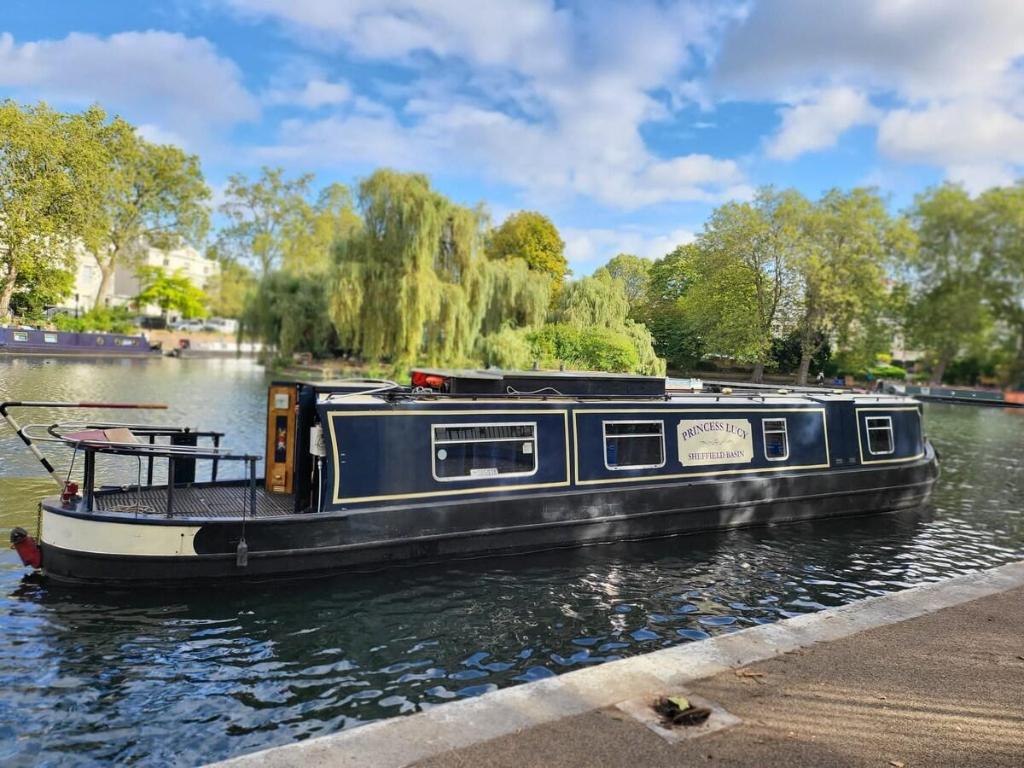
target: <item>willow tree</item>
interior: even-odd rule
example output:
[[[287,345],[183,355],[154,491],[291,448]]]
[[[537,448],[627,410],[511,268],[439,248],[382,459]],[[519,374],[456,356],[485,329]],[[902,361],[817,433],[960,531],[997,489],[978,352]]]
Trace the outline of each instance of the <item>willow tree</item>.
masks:
[[[560,324],[579,331],[580,359],[599,369],[629,371],[654,375],[664,375],[666,362],[657,356],[651,334],[644,325],[629,319],[630,306],[623,281],[614,277],[606,268],[601,268],[592,275],[566,285],[560,297],[554,319]],[[573,359],[561,358],[567,362],[573,363]],[[620,350],[629,350],[627,355]]]
[[[489,261],[483,252],[484,211],[456,205],[432,188],[426,175],[380,170],[359,185],[358,205],[363,217],[363,228],[337,246],[331,293],[331,316],[343,346],[359,351],[365,358],[398,362],[459,363],[469,360],[482,333],[499,331],[504,325],[528,325],[540,322],[548,299],[548,279],[531,273],[518,258]]]

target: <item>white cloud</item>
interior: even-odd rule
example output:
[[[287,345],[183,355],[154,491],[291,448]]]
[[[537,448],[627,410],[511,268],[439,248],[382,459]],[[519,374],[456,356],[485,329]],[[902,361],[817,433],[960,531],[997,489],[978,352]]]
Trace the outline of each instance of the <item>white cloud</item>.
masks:
[[[32,100],[42,98],[84,106],[95,101],[147,126],[151,136],[200,136],[212,125],[225,125],[257,116],[256,103],[242,84],[240,72],[231,60],[221,57],[207,40],[159,31],[121,32],[105,38],[76,32],[60,40],[48,40],[18,44],[10,34],[0,32],[0,85]]]
[[[697,153],[660,158],[649,149],[639,129],[647,122],[671,119],[669,93],[675,93],[684,70],[693,65],[692,52],[710,46],[713,28],[725,17],[724,12],[705,6],[654,3],[559,6],[551,0],[482,0],[471,5],[454,0],[425,3],[412,0],[225,0],[242,14],[279,21],[297,39],[332,46],[351,55],[402,63],[414,76],[404,93],[392,88],[388,106],[377,102],[375,115],[359,104],[321,118],[284,123],[277,145],[263,148],[264,157],[307,157],[345,165],[353,160],[433,170],[471,171],[547,200],[580,195],[623,208],[673,201],[716,201],[747,190],[743,171],[735,161]],[[424,62],[423,56],[447,63],[442,74]]]
[[[562,228],[561,233],[566,245],[566,256],[575,275],[579,276],[591,273],[619,253],[629,253],[650,259],[662,258],[680,245],[693,242],[696,236],[692,230],[683,228],[666,233],[655,233],[629,228],[620,229],[600,228],[570,228]]]
[[[1024,168],[1024,122],[1024,79],[1020,65],[1024,57],[1024,3],[1016,0],[832,0],[824,5],[816,0],[760,0],[744,21],[725,34],[715,66],[714,91],[721,98],[774,100],[796,105],[782,109],[782,130],[765,145],[772,156],[786,158],[833,145],[843,131],[856,124],[879,122],[878,147],[887,159],[906,163],[923,163],[944,168],[948,178],[976,186],[1010,180]],[[885,109],[870,106],[869,100],[890,106]]]
[[[962,99],[947,104],[933,105],[920,109],[899,109],[891,111],[882,122],[879,129],[879,147],[884,154],[903,161],[945,166],[948,179],[962,182],[974,192],[994,185],[1011,183],[1015,175],[1014,166],[1024,165],[1024,119],[1001,104],[988,101]]]
[[[767,141],[767,152],[770,157],[786,160],[794,159],[802,154],[832,147],[845,131],[856,125],[872,122],[877,118],[877,113],[865,95],[847,87],[838,87],[821,92],[811,100],[781,109],[781,125],[778,132]]]
[[[348,83],[331,81],[316,78],[308,80],[302,87],[290,88],[278,88],[268,91],[262,99],[265,104],[272,105],[294,105],[313,110],[326,106],[344,104],[352,98],[352,90]]]
[[[844,0],[762,0],[754,5],[748,17],[724,36],[716,67],[717,86],[734,95],[792,99],[804,91],[842,83],[858,83],[870,89],[897,93],[912,100],[942,98],[996,91],[1002,88],[1024,46],[1021,31],[1024,26],[1024,3],[1014,0]]]

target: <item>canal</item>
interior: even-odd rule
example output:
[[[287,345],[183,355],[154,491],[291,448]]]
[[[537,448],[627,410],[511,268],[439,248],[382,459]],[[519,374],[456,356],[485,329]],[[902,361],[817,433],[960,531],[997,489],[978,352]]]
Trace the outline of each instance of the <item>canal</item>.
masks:
[[[943,474],[930,505],[903,513],[638,542],[338,577],[285,585],[263,584],[175,591],[52,588],[29,578],[11,550],[0,553],[0,765],[191,765],[347,728],[589,665],[793,616],[1024,557],[1024,412],[930,404],[925,411],[926,429],[941,454]],[[228,432],[226,444],[262,453],[266,374],[248,361],[165,360],[100,363],[36,360],[0,361],[0,398],[166,401],[170,412],[141,414],[148,422],[181,422]],[[13,434],[0,428],[0,534],[17,524],[34,531],[36,500],[53,486]],[[68,414],[36,413],[31,420],[49,423]]]

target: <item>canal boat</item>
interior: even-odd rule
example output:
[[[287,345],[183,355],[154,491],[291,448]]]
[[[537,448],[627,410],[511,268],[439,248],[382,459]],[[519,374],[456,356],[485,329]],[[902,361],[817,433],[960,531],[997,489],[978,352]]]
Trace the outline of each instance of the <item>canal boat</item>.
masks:
[[[266,457],[221,447],[222,434],[185,427],[94,421],[19,426],[12,418],[17,406],[156,407],[131,404],[3,403],[0,410],[58,483],[59,492],[41,501],[38,531],[14,530],[11,541],[24,560],[55,580],[90,582],[164,582],[310,576],[334,571],[470,557],[902,509],[925,502],[938,475],[937,455],[923,432],[921,404],[906,397],[833,392],[673,391],[658,377],[569,372],[454,371],[414,370],[410,387],[382,381],[276,382],[268,392]],[[51,443],[65,447],[79,473],[57,471],[39,449]],[[104,484],[101,469],[118,460],[130,463],[130,475]]]
[[[160,345],[151,345],[144,335],[135,335],[95,332],[72,332],[10,327],[0,327],[0,356],[33,356],[107,358],[138,357],[159,359],[161,355]]]

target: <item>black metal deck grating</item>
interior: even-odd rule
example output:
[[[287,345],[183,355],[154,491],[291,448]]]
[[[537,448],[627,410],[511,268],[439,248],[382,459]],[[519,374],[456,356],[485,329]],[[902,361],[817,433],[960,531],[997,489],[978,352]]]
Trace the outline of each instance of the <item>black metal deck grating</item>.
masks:
[[[246,486],[175,487],[173,494],[172,516],[208,518],[241,517],[243,506],[247,508],[249,490]],[[94,506],[97,511],[116,511],[165,516],[167,512],[167,488],[144,488],[140,491],[133,489],[110,492],[98,492],[94,498]],[[269,494],[260,486],[256,491],[255,513],[248,511],[252,517],[273,517],[292,514],[294,510],[292,495]]]

